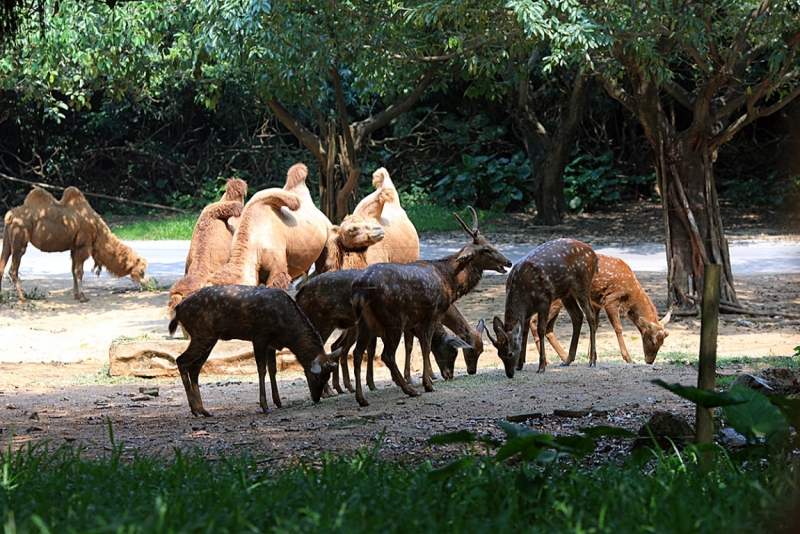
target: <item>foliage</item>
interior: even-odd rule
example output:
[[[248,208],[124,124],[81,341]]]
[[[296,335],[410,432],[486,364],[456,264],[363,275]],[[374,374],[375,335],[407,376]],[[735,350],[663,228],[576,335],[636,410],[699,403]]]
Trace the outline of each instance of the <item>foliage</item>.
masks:
[[[320,455],[314,462],[294,460],[281,467],[268,458],[255,458],[246,453],[211,459],[176,451],[169,457],[130,456],[113,438],[113,429],[109,424],[109,453],[93,459],[77,448],[27,444],[15,451],[0,452],[0,514],[5,532],[149,532],[401,532],[416,531],[455,532],[578,532],[741,533],[756,534],[773,532],[787,525],[792,505],[799,495],[796,467],[774,464],[764,468],[739,468],[729,462],[708,473],[699,470],[696,456],[672,458],[658,454],[646,469],[630,463],[608,464],[593,470],[560,464],[521,464],[514,467],[480,459],[465,462],[471,465],[447,475],[426,462],[413,467],[380,459],[380,442],[373,449],[346,456]]]
[[[750,448],[747,452],[767,458],[779,459],[790,449],[800,446],[800,439],[791,439],[790,425],[797,429],[800,424],[800,400],[777,396],[767,397],[752,389],[736,384],[727,392],[705,391],[695,387],[683,386],[679,384],[667,384],[661,380],[652,380],[653,383],[667,389],[680,396],[707,408],[722,407],[722,412],[730,426],[747,438]]]
[[[647,190],[651,187],[655,180],[654,173],[648,176],[624,175],[614,166],[614,154],[611,150],[607,150],[597,157],[584,153],[580,154],[577,150],[573,152],[574,159],[567,165],[564,176],[565,188],[565,197],[571,209],[576,213],[581,213],[616,204],[629,195],[631,190],[637,191],[641,188]]]
[[[499,212],[504,212],[513,205],[524,205],[524,200],[530,197],[532,187],[531,180],[531,170],[527,158],[523,152],[517,152],[509,158],[492,155],[472,156],[468,154],[462,154],[461,165],[452,170],[436,183],[431,190],[431,197],[439,204],[445,206],[454,206],[473,205]]]

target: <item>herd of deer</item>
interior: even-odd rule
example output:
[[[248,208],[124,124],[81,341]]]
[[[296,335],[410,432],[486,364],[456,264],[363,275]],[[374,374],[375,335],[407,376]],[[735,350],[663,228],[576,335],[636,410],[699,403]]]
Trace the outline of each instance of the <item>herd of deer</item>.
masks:
[[[540,351],[538,372],[544,372],[547,364],[543,340],[546,336],[566,366],[574,361],[584,315],[590,326],[590,366],[596,365],[595,336],[600,309],[604,309],[616,333],[624,360],[632,362],[623,341],[620,314],[629,318],[641,332],[646,363],[652,363],[667,334],[664,328],[670,314],[659,321],[657,311],[628,266],[619,259],[596,254],[588,245],[573,239],[558,239],[541,244],[515,265],[480,233],[476,213],[470,206],[472,228],[454,213],[470,240],[456,253],[437,260],[418,260],[418,240],[415,260],[392,258],[391,246],[373,248],[372,261],[366,252],[375,244],[390,245],[393,232],[409,233],[407,220],[385,168],[375,172],[376,191],[362,201],[353,213],[367,217],[370,238],[348,249],[344,225],[326,229],[340,241],[336,254],[338,267],[330,268],[331,251],[327,248],[318,257],[315,276],[305,279],[293,300],[285,291],[286,283],[311,266],[298,264],[287,244],[279,263],[295,269],[277,273],[260,260],[250,262],[247,283],[213,281],[220,276],[210,273],[196,288],[171,300],[170,335],[181,326],[190,340],[188,348],[176,359],[192,414],[209,416],[202,403],[198,383],[199,372],[219,339],[252,340],[259,377],[259,403],[265,414],[269,412],[264,378],[269,370],[273,403],[281,407],[276,380],[276,349],[289,348],[303,367],[314,403],[330,391],[327,383],[333,374],[333,386],[342,394],[337,372],[341,369],[345,386],[362,406],[369,405],[361,386],[362,360],[367,350],[367,384],[373,390],[372,364],[378,337],[383,341],[382,360],[391,372],[392,380],[409,396],[420,395],[410,384],[410,353],[414,336],[420,341],[423,362],[422,383],[425,391],[433,391],[431,351],[445,380],[452,378],[457,351],[463,348],[468,374],[474,374],[483,348],[482,335],[484,329],[495,348],[509,378],[523,368],[529,328]],[[507,272],[505,318],[493,317],[493,338],[482,319],[474,329],[453,304],[477,286],[485,271]],[[274,233],[284,235],[299,225],[293,213],[300,205],[280,189],[280,203],[266,203],[280,227]],[[552,333],[560,308],[566,308],[574,327],[568,354],[564,352]],[[402,374],[394,357],[402,337],[405,343],[406,365]],[[269,250],[260,246],[248,253],[250,257],[274,256],[278,245]],[[355,388],[351,385],[346,358],[353,344]],[[245,219],[253,201],[266,195],[259,193],[241,209],[227,211]],[[323,346],[337,328],[341,333],[328,354]],[[230,250],[234,256],[241,230],[232,229]],[[395,244],[395,249],[414,249]],[[352,219],[363,225],[364,218]]]

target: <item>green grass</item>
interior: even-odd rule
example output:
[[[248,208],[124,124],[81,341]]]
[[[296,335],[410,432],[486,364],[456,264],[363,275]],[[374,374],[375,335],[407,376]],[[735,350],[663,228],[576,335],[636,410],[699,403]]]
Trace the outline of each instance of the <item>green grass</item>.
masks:
[[[199,214],[172,216],[154,219],[146,219],[112,225],[112,229],[117,237],[126,240],[189,240]],[[460,226],[453,216],[453,210],[429,204],[414,204],[405,209],[419,233],[459,230]],[[505,214],[488,211],[478,211],[480,227],[483,231],[491,231],[493,227],[491,221],[501,219]],[[458,212],[470,228],[472,223],[471,214],[465,209]]]
[[[80,451],[65,446],[53,451],[42,445],[0,454],[0,516],[5,533],[108,532],[140,533],[229,532],[382,532],[423,532],[662,533],[775,533],[785,526],[799,495],[796,465],[738,467],[724,461],[705,473],[688,453],[681,457],[656,456],[645,468],[610,463],[593,470],[560,461],[548,466],[525,464],[498,464],[484,457],[450,477],[427,464],[411,467],[384,461],[372,450],[345,456],[323,456],[312,463],[300,462],[285,466],[245,455],[212,460],[176,451],[173,459],[143,457],[125,461],[119,445],[105,457],[92,460],[82,457]]]

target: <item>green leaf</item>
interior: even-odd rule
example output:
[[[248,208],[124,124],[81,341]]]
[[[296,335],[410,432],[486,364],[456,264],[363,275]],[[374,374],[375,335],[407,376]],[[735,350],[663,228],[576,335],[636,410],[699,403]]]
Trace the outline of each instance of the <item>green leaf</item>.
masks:
[[[754,440],[758,437],[763,437],[768,447],[772,449],[783,449],[788,443],[790,432],[789,424],[780,409],[769,401],[767,397],[749,388],[737,384],[730,389],[730,396],[740,401],[740,404],[723,406],[723,411],[731,426],[750,440]]]
[[[469,443],[474,443],[476,440],[476,434],[473,433],[466,430],[458,430],[460,431],[444,434],[435,435],[428,439],[427,443],[432,445],[437,444]]]
[[[664,388],[672,392],[681,397],[691,401],[702,407],[710,408],[740,404],[747,402],[739,398],[735,398],[726,392],[720,393],[711,391],[701,390],[696,387],[690,386],[684,386],[680,384],[669,384],[659,379],[651,380],[651,382]]]
[[[445,480],[467,469],[475,463],[475,457],[463,457],[448,464],[442,467],[434,469],[427,474],[428,478],[434,481],[440,481]]]
[[[631,438],[636,437],[636,434],[626,429],[622,428],[608,426],[602,425],[591,427],[584,427],[579,430],[588,437],[594,439],[604,436],[612,437]]]

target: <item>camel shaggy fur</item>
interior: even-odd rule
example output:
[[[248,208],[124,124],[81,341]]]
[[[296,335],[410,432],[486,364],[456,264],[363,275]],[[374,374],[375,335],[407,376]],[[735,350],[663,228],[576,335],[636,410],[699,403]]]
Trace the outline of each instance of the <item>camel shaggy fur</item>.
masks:
[[[73,290],[74,298],[83,302],[89,301],[83,292],[82,281],[84,271],[83,264],[91,256],[94,260],[98,270],[104,266],[115,277],[129,276],[141,284],[145,284],[147,262],[115,236],[77,188],[68,186],[59,202],[44,189],[36,187],[27,196],[22,206],[10,210],[4,217],[3,249],[0,258],[0,278],[10,257],[9,275],[16,288],[20,301],[26,301],[21,288],[18,275],[21,258],[29,243],[43,252],[55,252],[70,251],[72,260]]]
[[[174,308],[182,299],[206,285],[207,280],[229,260],[232,240],[244,207],[243,199],[247,192],[247,183],[240,179],[231,179],[227,181],[225,193],[219,201],[206,206],[200,215],[194,228],[186,261],[185,276],[176,282],[171,288],[169,294],[170,299],[169,303],[170,309]]]
[[[288,170],[286,187],[267,189],[256,193],[245,205],[238,228],[233,237],[230,260],[208,280],[210,285],[240,284],[257,285],[263,283],[268,287],[287,289],[292,280],[307,272],[321,254],[333,226],[325,215],[315,206],[305,182],[308,171],[304,164],[298,162]]]

